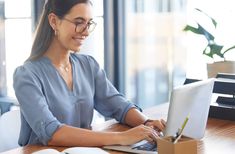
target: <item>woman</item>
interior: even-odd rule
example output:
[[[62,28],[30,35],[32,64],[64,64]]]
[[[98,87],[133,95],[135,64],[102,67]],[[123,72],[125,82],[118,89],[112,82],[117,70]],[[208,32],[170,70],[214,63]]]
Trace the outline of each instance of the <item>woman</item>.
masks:
[[[58,146],[98,146],[118,144],[123,145],[127,145],[132,144],[144,139],[150,140],[156,140],[158,133],[164,129],[166,123],[162,120],[149,120],[121,95],[117,91],[107,79],[104,72],[92,57],[74,53],[79,51],[85,39],[94,29],[96,25],[92,18],[92,3],[88,0],[48,0],[45,5],[43,13],[38,27],[30,56],[23,66],[17,68],[14,75],[14,85],[15,93],[21,107],[22,119],[22,123],[19,141],[19,144],[23,146],[29,144],[38,144]],[[95,109],[105,116],[114,118],[121,123],[134,127],[128,131],[120,132],[96,132],[89,129],[90,127],[93,115],[93,109]]]

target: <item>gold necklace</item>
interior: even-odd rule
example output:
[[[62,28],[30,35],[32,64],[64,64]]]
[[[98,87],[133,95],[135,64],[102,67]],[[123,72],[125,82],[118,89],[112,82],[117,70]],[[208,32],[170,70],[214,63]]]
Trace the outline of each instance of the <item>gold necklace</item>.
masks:
[[[62,68],[64,71],[69,72],[69,67],[70,63],[69,62],[65,65],[59,65],[59,68]]]

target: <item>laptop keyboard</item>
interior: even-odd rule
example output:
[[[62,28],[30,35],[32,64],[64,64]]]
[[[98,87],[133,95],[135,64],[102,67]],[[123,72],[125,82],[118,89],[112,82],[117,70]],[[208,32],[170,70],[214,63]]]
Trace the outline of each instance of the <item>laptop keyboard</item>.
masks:
[[[133,149],[139,150],[152,151],[157,151],[157,147],[156,143],[152,142],[147,142],[143,144],[132,148]]]

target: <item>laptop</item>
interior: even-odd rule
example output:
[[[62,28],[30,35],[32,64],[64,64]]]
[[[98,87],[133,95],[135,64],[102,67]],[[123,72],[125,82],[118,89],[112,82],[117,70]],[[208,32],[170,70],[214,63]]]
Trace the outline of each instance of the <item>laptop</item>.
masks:
[[[171,95],[169,107],[166,127],[164,131],[164,136],[174,136],[183,123],[186,117],[189,116],[188,122],[184,129],[183,134],[184,135],[195,139],[199,139],[203,138],[205,132],[211,100],[213,89],[214,83],[214,79],[207,79],[207,80],[195,82],[175,88],[172,92]],[[157,154],[157,145],[149,142],[145,140],[132,145],[126,146],[115,145],[113,146],[105,146],[102,148],[107,149],[121,151],[133,153],[150,154]]]

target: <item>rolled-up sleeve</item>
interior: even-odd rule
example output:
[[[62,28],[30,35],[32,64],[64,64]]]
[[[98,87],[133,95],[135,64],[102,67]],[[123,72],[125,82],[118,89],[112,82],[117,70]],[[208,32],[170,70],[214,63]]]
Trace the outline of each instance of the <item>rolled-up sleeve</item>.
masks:
[[[88,56],[91,68],[93,69],[95,81],[94,80],[95,88],[95,109],[105,116],[114,118],[118,121],[122,123],[124,123],[125,117],[127,112],[132,108],[136,108],[136,106],[127,100],[123,95],[119,93],[109,80],[108,80],[104,71],[104,70],[99,67],[99,65],[93,57]]]
[[[21,112],[26,121],[29,125],[34,133],[37,135],[38,139],[42,144],[47,145],[48,142],[51,138],[54,133],[62,124],[54,117],[49,108],[47,102],[43,93],[41,82],[39,78],[31,71],[27,68],[23,66],[22,66],[18,68],[17,68],[14,74],[13,79],[14,77],[14,82],[13,84],[16,96],[20,104],[20,106]],[[20,130],[23,131],[25,130]]]

